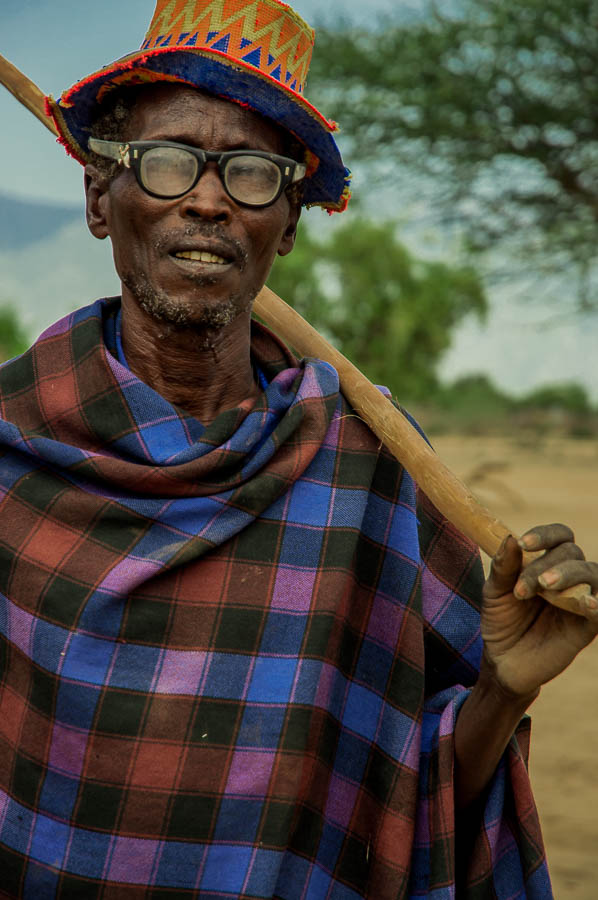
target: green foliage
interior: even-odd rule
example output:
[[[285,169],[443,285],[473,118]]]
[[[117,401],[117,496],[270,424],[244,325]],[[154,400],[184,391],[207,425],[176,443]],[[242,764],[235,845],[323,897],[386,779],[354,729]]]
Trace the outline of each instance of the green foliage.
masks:
[[[0,362],[10,359],[22,353],[29,346],[29,340],[23,328],[19,322],[17,315],[12,307],[5,305],[0,308]]]
[[[385,159],[433,176],[444,215],[465,225],[473,249],[484,249],[503,241],[516,243],[519,249],[542,251],[544,262],[553,262],[555,268],[574,263],[586,286],[598,239],[598,39],[597,0],[460,0],[459,5],[437,3],[423,21],[408,24],[397,18],[376,31],[346,27],[319,31],[309,90],[350,136],[350,159],[380,161]]]
[[[374,381],[388,385],[401,401],[421,400],[429,397],[438,387],[434,367],[450,345],[452,331],[465,315],[472,312],[482,316],[486,313],[486,299],[479,279],[473,270],[417,259],[396,239],[393,224],[376,224],[359,218],[334,229],[328,240],[318,243],[303,230],[293,253],[276,263],[268,284],[303,315]]]
[[[470,375],[461,377],[443,390],[442,399],[444,408],[453,412],[468,411],[473,415],[502,415],[513,409],[513,399],[498,389],[486,375]]]
[[[512,398],[498,389],[487,376],[475,374],[461,377],[449,385],[442,385],[430,404],[426,404],[425,409],[416,409],[415,413],[425,425],[426,430],[431,434],[450,432],[477,434],[505,431],[507,421],[512,426],[511,418],[514,406],[514,402]]]
[[[598,409],[593,407],[585,389],[577,384],[555,384],[542,386],[520,397],[514,397],[499,390],[486,375],[468,375],[460,378],[449,385],[443,385],[433,399],[432,404],[416,411],[430,434],[449,432],[480,434],[496,433],[503,434],[515,431],[539,436],[556,431],[574,437],[593,437],[598,435]]]
[[[586,390],[583,386],[575,383],[564,383],[544,386],[533,391],[517,403],[519,407],[525,409],[533,409],[549,411],[561,411],[581,415],[587,415],[592,414],[592,406]]]

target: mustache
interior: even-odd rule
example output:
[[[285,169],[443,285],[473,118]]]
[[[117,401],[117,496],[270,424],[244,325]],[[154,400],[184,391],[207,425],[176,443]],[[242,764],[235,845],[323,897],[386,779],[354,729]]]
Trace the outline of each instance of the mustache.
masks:
[[[219,223],[199,222],[192,224],[187,224],[184,229],[170,229],[162,234],[155,242],[155,248],[159,254],[166,253],[183,238],[201,238],[217,241],[227,253],[239,266],[243,270],[248,262],[248,253],[242,243],[226,234],[225,229]]]

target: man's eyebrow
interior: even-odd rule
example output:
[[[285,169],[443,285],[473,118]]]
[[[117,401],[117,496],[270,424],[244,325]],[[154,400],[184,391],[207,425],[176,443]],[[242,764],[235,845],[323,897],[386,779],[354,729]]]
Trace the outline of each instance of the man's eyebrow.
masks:
[[[199,144],[188,134],[171,134],[159,133],[149,137],[137,138],[137,140],[141,140],[149,142],[156,142],[161,141],[173,143],[178,143],[188,145],[188,146],[199,147]]]
[[[200,145],[192,136],[183,134],[175,135],[170,134],[168,135],[159,135],[141,139],[147,141],[164,141],[172,143],[177,143],[200,149],[211,150],[213,148]],[[223,152],[241,150],[267,152],[271,152],[275,153],[280,151],[274,151],[270,146],[260,146],[259,142],[255,143],[251,143],[246,139],[241,138],[238,140],[227,141]]]

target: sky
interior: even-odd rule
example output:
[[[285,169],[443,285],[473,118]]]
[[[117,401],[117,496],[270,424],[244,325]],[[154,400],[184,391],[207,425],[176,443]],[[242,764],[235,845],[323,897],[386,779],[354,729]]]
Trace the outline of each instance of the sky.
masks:
[[[59,94],[82,77],[140,46],[153,10],[153,0],[105,0],[83,4],[78,0],[0,0],[0,53],[33,79],[45,93]],[[555,310],[546,310],[541,300],[534,305],[521,306],[513,295],[506,291],[491,295],[492,313],[485,326],[471,320],[458,329],[452,347],[442,363],[441,372],[448,380],[470,372],[486,372],[503,388],[517,395],[541,383],[559,380],[576,380],[584,385],[598,402],[598,315],[563,319],[557,328],[543,327]],[[3,135],[0,144],[0,192],[45,201],[82,206],[82,168],[67,156],[51,134],[5,90],[0,87],[0,117]],[[368,23],[376,13],[397,12],[408,14],[420,11],[424,0],[333,0],[328,4],[318,0],[293,0],[294,8],[314,26],[332,10]],[[88,291],[109,293],[115,285],[107,246],[94,248],[93,278]],[[19,267],[14,260],[4,260],[5,282],[12,285],[11,295],[17,296],[26,256]],[[58,288],[65,278],[75,262],[65,256],[50,274]],[[90,238],[75,230],[70,237],[81,253],[89,254]],[[85,292],[88,284],[81,273],[73,281],[73,293]],[[417,236],[410,249],[425,252],[426,237],[418,243]],[[49,267],[59,247],[45,247]],[[44,283],[36,281],[31,286],[30,297]],[[53,309],[47,311],[47,325],[56,317]],[[537,294],[540,299],[544,287],[540,281]],[[3,287],[0,279],[0,293],[10,296]]]

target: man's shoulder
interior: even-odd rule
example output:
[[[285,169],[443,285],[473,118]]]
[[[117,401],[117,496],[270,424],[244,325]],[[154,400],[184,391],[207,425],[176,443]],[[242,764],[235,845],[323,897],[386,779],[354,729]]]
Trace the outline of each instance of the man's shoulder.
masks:
[[[71,378],[79,361],[102,344],[102,320],[106,306],[112,301],[98,300],[72,312],[46,328],[24,353],[0,365],[0,416],[16,423],[23,417],[25,409],[38,404],[41,390],[57,391],[58,379],[67,380]]]
[[[75,310],[54,322],[42,331],[37,339],[21,354],[0,364],[0,379],[4,377],[11,369],[18,368],[24,358],[31,357],[44,348],[58,343],[79,327],[91,322],[101,322],[106,312],[113,305],[120,302],[120,298],[109,298],[96,300]]]

